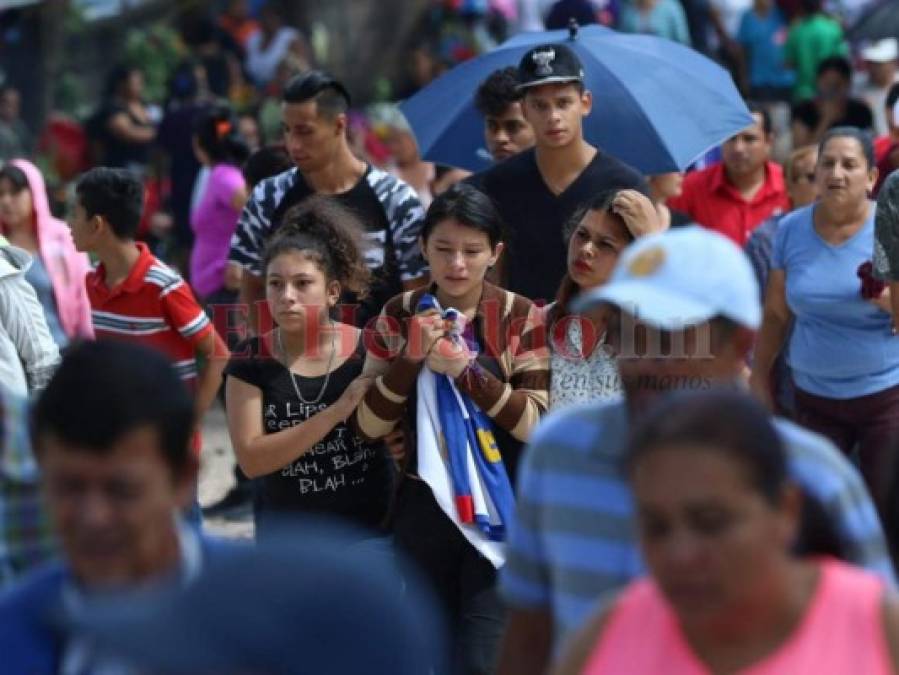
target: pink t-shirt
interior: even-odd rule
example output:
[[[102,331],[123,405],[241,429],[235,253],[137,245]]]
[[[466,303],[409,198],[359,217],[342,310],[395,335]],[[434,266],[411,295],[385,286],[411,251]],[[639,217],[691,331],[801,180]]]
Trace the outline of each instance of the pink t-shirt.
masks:
[[[782,645],[770,655],[734,675],[846,675],[850,674],[887,675],[893,672],[883,621],[882,605],[884,593],[883,581],[869,573],[834,560],[824,559],[820,564],[821,573],[817,588],[798,626]],[[601,638],[583,671],[583,675],[709,675],[710,671],[693,652],[683,635],[675,615],[653,582],[646,579],[631,584],[615,605]]]
[[[211,171],[203,193],[191,215],[191,225],[196,237],[190,260],[190,282],[199,296],[204,298],[223,288],[224,282],[224,272],[227,261],[231,238],[235,230],[240,211],[232,206],[234,195],[246,185],[239,168],[228,164],[217,164]]]

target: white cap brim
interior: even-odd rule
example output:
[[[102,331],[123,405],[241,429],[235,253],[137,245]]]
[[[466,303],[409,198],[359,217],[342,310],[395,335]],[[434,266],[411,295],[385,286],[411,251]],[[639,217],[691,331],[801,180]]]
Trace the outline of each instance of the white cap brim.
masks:
[[[862,50],[861,53],[863,60],[876,63],[881,63],[893,61],[899,59],[899,41],[893,38],[886,38],[870,45]]]

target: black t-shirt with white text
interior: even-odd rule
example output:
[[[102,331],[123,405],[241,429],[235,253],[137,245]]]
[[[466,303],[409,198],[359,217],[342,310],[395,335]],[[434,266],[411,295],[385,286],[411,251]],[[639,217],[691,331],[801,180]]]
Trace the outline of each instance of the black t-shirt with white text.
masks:
[[[600,193],[611,189],[636,189],[648,196],[648,184],[639,172],[616,158],[598,151],[592,160],[566,190],[558,195],[550,191],[537,167],[535,149],[522,152],[468,179],[473,184],[490,196],[498,208],[507,232],[504,257],[505,278],[500,285],[532,300],[550,301],[555,297],[566,269],[566,253],[562,229],[574,215]]]
[[[358,437],[346,422],[341,421],[315,446],[282,469],[262,477],[257,488],[257,520],[260,512],[295,513],[299,512],[336,516],[370,529],[376,529],[385,518],[393,488],[393,467],[383,442],[369,443]],[[353,380],[361,374],[365,351],[361,335],[354,354],[332,372],[323,396],[317,404],[303,404],[298,398],[289,377],[294,378],[304,399],[310,401],[318,397],[325,377],[306,377],[289,373],[257,336],[237,345],[225,371],[225,376],[235,377],[262,390],[263,429],[265,433],[274,433],[300,424],[336,402]]]

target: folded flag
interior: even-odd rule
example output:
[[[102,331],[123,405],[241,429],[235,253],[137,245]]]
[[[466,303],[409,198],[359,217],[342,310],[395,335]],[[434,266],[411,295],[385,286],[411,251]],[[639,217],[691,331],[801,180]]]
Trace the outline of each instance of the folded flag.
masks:
[[[438,503],[472,544],[499,568],[504,560],[504,552],[498,544],[503,541],[514,507],[514,497],[509,479],[492,431],[492,422],[465,393],[459,391],[451,377],[424,369],[419,377],[417,427],[419,474],[430,486]],[[457,341],[465,340],[470,352],[477,353],[478,347],[472,336],[463,336],[464,316],[454,309],[441,310],[434,296],[424,295],[416,311],[437,308],[447,323],[447,338]]]

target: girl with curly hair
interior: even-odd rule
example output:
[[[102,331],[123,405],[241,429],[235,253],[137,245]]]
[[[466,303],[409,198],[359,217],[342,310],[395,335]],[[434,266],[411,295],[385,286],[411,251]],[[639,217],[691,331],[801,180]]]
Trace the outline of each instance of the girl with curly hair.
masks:
[[[268,244],[263,259],[267,302],[276,327],[237,346],[226,370],[226,408],[231,437],[239,465],[250,478],[258,478],[254,510],[258,536],[265,536],[272,515],[323,515],[339,517],[363,528],[362,538],[380,530],[392,492],[392,467],[382,442],[360,439],[346,423],[372,381],[360,376],[366,353],[360,329],[332,318],[342,290],[364,296],[370,276],[365,263],[363,228],[352,213],[328,197],[313,196],[287,211],[281,228]]]

